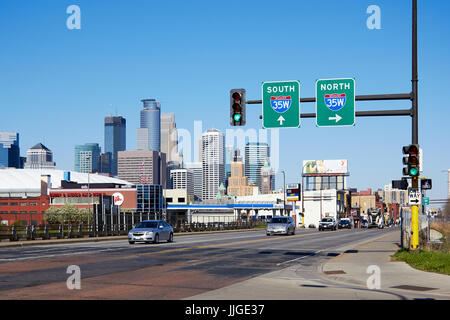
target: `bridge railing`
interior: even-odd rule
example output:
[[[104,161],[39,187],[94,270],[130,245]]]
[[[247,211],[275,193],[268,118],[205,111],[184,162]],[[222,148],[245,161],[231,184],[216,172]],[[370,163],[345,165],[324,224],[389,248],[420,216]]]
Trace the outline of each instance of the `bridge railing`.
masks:
[[[80,223],[76,224],[51,224],[16,226],[0,226],[0,241],[5,240],[13,241],[26,240],[34,240],[38,239],[42,240],[57,239],[83,238],[88,237],[119,236],[127,235],[129,230],[140,221],[134,221],[134,224],[130,223],[107,224],[107,223],[97,225],[93,224],[88,225]],[[250,229],[265,224],[265,221],[258,221],[254,220],[248,221],[233,221],[223,222],[225,221],[195,222],[191,223],[179,222],[172,225],[175,232],[188,232],[217,231],[243,229]]]

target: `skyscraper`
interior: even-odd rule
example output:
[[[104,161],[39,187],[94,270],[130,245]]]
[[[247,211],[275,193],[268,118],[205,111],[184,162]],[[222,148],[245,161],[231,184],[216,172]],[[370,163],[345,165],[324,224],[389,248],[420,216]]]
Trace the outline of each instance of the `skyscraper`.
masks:
[[[193,173],[194,194],[195,201],[196,200],[202,200],[203,194],[202,196],[203,180],[202,174],[203,176],[202,166],[202,162],[191,162],[185,164],[185,168],[191,170]]]
[[[118,152],[118,178],[129,182],[136,185],[140,184],[145,185],[149,184],[152,185],[158,184],[166,188],[166,154],[152,150],[128,150]]]
[[[166,153],[167,162],[177,163],[182,166],[182,160],[180,155],[178,151],[178,132],[176,126],[174,113],[161,113],[161,152]]]
[[[21,162],[19,142],[19,133],[11,132],[0,132],[0,167],[8,167],[21,168]]]
[[[269,147],[267,143],[247,143],[245,149],[245,174],[249,179],[249,183],[257,185],[261,193],[262,190],[261,179],[261,168],[266,164],[264,163],[269,162],[270,154]]]
[[[261,166],[261,193],[264,194],[271,194],[275,187],[275,176],[274,171],[273,169],[269,167],[267,160],[262,168]]]
[[[244,164],[240,155],[239,149],[237,149],[233,158],[231,165],[231,169],[230,176],[228,179],[228,186],[227,191],[228,195],[233,196],[244,196],[253,195],[253,187],[248,185],[248,178],[244,176]]]
[[[187,169],[176,169],[170,171],[170,175],[172,182],[172,189],[185,189],[187,190],[187,194],[193,197],[194,197],[194,182],[193,173],[191,170]]]
[[[202,200],[206,200],[215,199],[219,190],[219,186],[225,182],[225,135],[216,129],[211,129],[202,135],[202,180],[203,185],[202,192]]]
[[[100,146],[96,143],[87,143],[83,145],[75,145],[75,158],[74,171],[83,173],[98,172],[100,171],[100,156],[101,150]]]
[[[117,163],[118,151],[126,151],[126,119],[121,116],[107,116],[104,120],[105,131],[104,138],[105,140],[104,145],[104,149],[105,153],[111,153],[110,162],[111,166],[110,173],[117,176]]]
[[[161,122],[160,103],[153,99],[143,99],[143,108],[140,112],[140,128],[137,129],[137,150],[153,150],[159,152],[161,151]]]
[[[53,160],[53,155],[52,151],[42,144],[39,143],[27,150],[27,154],[25,166],[26,169],[46,169],[50,168],[55,169],[56,164]]]

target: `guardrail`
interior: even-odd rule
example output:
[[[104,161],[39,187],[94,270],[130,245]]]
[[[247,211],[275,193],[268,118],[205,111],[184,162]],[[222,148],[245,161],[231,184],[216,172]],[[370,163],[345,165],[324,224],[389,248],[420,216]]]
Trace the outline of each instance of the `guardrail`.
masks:
[[[9,226],[0,226],[0,240],[6,240],[13,241],[42,239],[42,240],[92,237],[115,236],[127,235],[129,230],[134,226],[128,224],[100,225],[96,229],[95,225],[77,224],[65,224],[51,225],[47,224],[45,225]],[[173,227],[174,231],[178,233],[187,232],[218,231],[244,229],[250,229],[260,225],[265,225],[264,221],[236,221],[232,222],[190,223],[192,224],[180,223]]]

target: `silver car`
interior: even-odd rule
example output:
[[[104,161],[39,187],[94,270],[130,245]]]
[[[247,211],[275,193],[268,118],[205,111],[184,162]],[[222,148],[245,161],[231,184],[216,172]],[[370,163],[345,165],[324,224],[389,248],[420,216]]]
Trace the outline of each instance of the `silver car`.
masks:
[[[276,216],[271,219],[271,220],[267,225],[266,231],[266,235],[269,236],[275,234],[284,234],[288,235],[290,234],[294,235],[295,233],[295,226],[294,221],[292,217],[282,216]]]
[[[128,240],[130,244],[134,244],[136,242],[143,242],[148,243],[152,242],[154,243],[158,243],[162,240],[166,240],[169,242],[173,242],[173,228],[168,224],[164,221],[160,220],[148,220],[138,223],[133,229],[129,231],[128,236]]]

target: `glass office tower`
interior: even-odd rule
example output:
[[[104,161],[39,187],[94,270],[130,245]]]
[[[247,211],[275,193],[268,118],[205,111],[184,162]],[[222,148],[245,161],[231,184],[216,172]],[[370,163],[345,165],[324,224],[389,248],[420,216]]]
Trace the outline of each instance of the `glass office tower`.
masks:
[[[11,132],[0,132],[0,167],[7,167],[22,168],[20,155],[19,140],[19,133]]]
[[[107,116],[104,123],[105,127],[105,132],[104,136],[105,140],[104,147],[105,148],[104,153],[110,153],[111,157],[110,161],[111,169],[110,173],[117,177],[118,151],[126,151],[126,119],[121,116]]]
[[[249,183],[257,185],[261,193],[262,190],[261,179],[261,169],[264,165],[270,161],[270,154],[269,147],[267,143],[247,143],[245,149],[245,176],[247,176],[249,180]]]
[[[153,99],[143,99],[143,108],[140,113],[140,128],[137,129],[137,150],[152,150],[160,152],[161,150],[161,122],[160,103]]]
[[[98,172],[100,171],[100,155],[101,151],[100,146],[96,143],[87,143],[83,145],[75,145],[75,158],[74,171],[79,172],[85,173]]]

